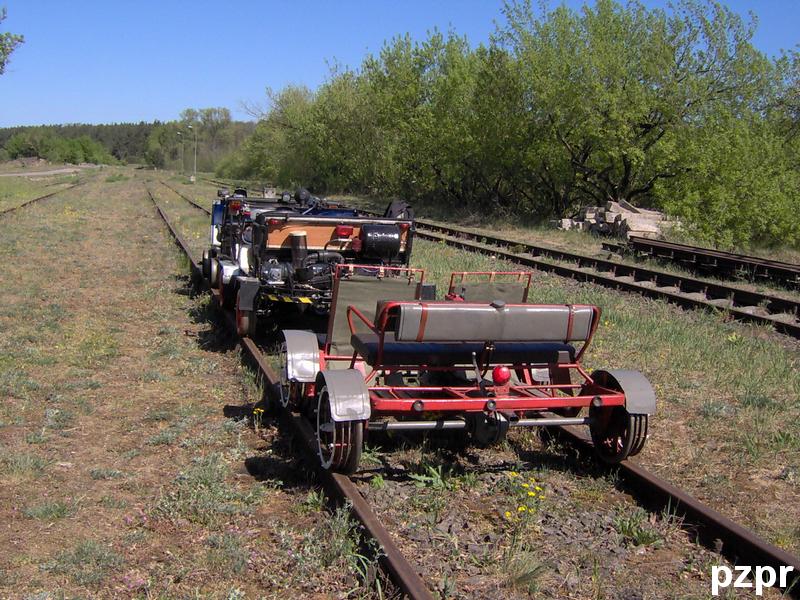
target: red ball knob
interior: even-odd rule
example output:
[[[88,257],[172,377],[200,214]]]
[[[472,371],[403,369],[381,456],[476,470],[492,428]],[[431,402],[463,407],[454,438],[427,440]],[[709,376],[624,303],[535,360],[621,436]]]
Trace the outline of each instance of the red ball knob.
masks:
[[[496,366],[492,372],[492,379],[495,385],[500,386],[505,385],[510,380],[511,376],[511,372],[509,368],[505,366]]]

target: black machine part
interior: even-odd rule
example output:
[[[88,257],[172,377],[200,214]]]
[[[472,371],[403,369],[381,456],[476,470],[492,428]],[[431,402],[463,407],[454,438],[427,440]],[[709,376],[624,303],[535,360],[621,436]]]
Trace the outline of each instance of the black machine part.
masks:
[[[370,223],[362,225],[359,236],[362,242],[362,248],[361,253],[364,258],[378,259],[389,262],[399,257],[401,245],[401,234],[399,225]]]

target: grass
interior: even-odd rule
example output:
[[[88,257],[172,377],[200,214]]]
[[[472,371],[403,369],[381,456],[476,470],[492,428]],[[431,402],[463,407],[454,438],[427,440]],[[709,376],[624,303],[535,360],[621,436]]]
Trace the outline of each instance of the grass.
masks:
[[[157,516],[169,519],[185,518],[191,522],[210,527],[218,526],[239,515],[251,513],[255,505],[259,503],[263,495],[262,486],[254,485],[246,491],[238,491],[225,480],[230,470],[219,454],[212,454],[208,456],[196,459],[193,464],[176,478],[172,489],[162,495],[154,511]]]
[[[63,518],[71,514],[73,510],[71,506],[61,501],[49,501],[40,504],[28,507],[23,510],[23,514],[29,518],[50,521]]]
[[[123,472],[115,469],[99,468],[95,468],[90,470],[90,477],[94,480],[105,480],[122,478],[125,476]]]
[[[93,540],[84,540],[71,549],[60,553],[54,561],[44,566],[44,570],[68,576],[74,583],[85,586],[99,584],[108,576],[110,571],[122,565],[123,561],[122,557],[105,545]]]
[[[42,475],[49,462],[44,458],[36,454],[26,453],[13,453],[0,458],[0,463],[6,473],[19,476],[30,476],[37,477]]]
[[[107,177],[105,180],[106,183],[113,183],[127,181],[131,178],[121,173],[116,173]]]
[[[647,524],[648,513],[639,507],[635,507],[632,509],[622,509],[617,512],[613,519],[612,525],[625,542],[637,546],[648,546],[662,543],[663,539],[661,535]]]
[[[208,548],[206,561],[210,566],[213,571],[224,574],[233,573],[239,575],[243,573],[246,569],[249,556],[249,552],[238,535],[231,533],[222,533],[224,534],[210,536],[207,542]]]

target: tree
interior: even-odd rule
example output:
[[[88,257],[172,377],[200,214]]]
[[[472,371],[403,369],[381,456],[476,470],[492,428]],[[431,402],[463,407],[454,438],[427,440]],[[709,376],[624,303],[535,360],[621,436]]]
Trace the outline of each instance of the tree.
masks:
[[[8,61],[11,54],[17,46],[24,42],[23,36],[6,32],[2,32],[0,35],[0,75],[4,73]],[[5,7],[0,8],[0,24],[5,20],[7,13]]]
[[[592,8],[585,5],[579,14],[563,5],[550,12],[535,13],[529,1],[505,5],[507,23],[499,38],[524,65],[526,93],[537,121],[549,124],[550,136],[557,141],[571,168],[578,202],[603,203],[608,200],[647,201],[660,180],[677,177],[689,167],[679,152],[685,131],[722,105],[738,112],[757,110],[771,69],[770,62],[750,44],[755,24],[745,24],[737,14],[718,4],[684,1],[670,14],[660,9],[650,10],[634,0],[623,6],[612,0],[598,0]]]

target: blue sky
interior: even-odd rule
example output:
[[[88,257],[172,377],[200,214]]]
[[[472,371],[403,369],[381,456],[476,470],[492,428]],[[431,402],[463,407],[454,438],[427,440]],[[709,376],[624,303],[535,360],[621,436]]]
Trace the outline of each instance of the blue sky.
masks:
[[[356,0],[318,1],[233,0],[226,2],[161,0],[105,0],[0,0],[9,13],[0,30],[24,34],[26,42],[16,50],[0,82],[0,126],[77,122],[102,123],[176,118],[181,110],[188,107],[228,106],[237,118],[249,118],[240,108],[243,102],[263,102],[265,87],[278,89],[291,82],[315,87],[323,81],[332,61],[357,67],[365,54],[379,51],[385,39],[407,32],[419,39],[435,26],[442,30],[452,28],[475,44],[487,40],[501,14],[502,0],[407,0],[400,2]],[[755,44],[771,56],[800,43],[800,0],[728,0],[724,3],[743,15],[752,10],[760,19]],[[664,6],[667,0],[644,0],[648,6]],[[580,6],[581,0],[567,0],[569,5]]]

